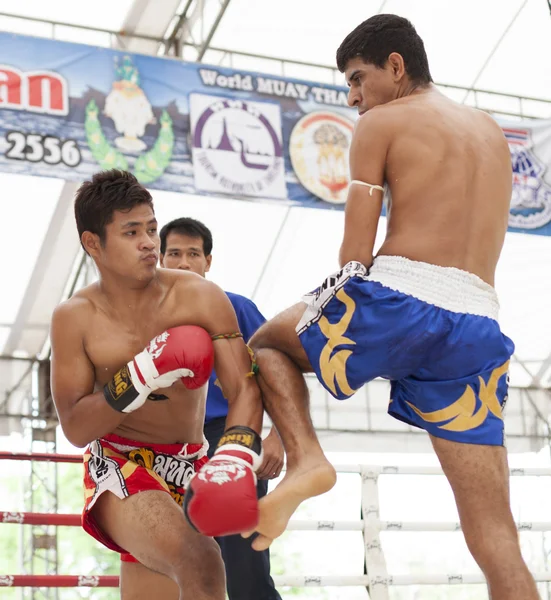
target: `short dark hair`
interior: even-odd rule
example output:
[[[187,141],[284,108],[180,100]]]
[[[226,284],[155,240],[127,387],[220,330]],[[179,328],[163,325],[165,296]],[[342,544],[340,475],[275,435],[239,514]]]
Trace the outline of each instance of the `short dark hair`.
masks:
[[[394,14],[377,14],[363,22],[350,33],[346,37],[337,50],[336,57],[337,66],[340,72],[344,72],[349,61],[359,56],[366,62],[374,65],[379,68],[383,68],[387,61],[390,54],[394,52],[399,53],[404,60],[405,68],[409,77],[413,82],[427,84],[433,81],[430,72],[424,43],[409,20]]]
[[[186,217],[182,217],[171,221],[163,226],[159,234],[161,243],[160,250],[161,254],[165,254],[166,250],[167,240],[169,233],[173,232],[178,234],[196,238],[201,238],[203,243],[203,249],[205,256],[209,256],[212,252],[213,244],[212,234],[208,227],[201,222],[192,218]]]
[[[75,196],[74,206],[77,229],[81,238],[84,231],[89,231],[98,235],[102,243],[104,243],[106,234],[105,227],[112,222],[115,211],[128,211],[141,204],[149,204],[153,210],[152,196],[146,188],[140,184],[134,175],[126,171],[112,169],[94,174],[92,179],[81,184]]]

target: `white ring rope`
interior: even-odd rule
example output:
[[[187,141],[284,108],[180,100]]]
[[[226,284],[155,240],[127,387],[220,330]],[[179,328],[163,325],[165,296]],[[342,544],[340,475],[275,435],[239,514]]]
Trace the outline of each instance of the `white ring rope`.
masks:
[[[467,574],[457,573],[455,574],[422,574],[417,576],[407,575],[389,576],[385,579],[373,580],[367,575],[359,576],[300,576],[286,575],[273,577],[276,586],[283,587],[314,587],[335,586],[342,587],[361,586],[365,587],[370,586],[371,598],[373,598],[379,588],[387,590],[388,586],[433,585],[456,585],[485,584],[486,580],[482,574]],[[531,574],[537,582],[551,582],[551,571]]]
[[[446,532],[461,531],[461,527],[459,522],[388,521],[379,521],[378,524],[379,531],[422,532]],[[364,521],[325,521],[303,520],[291,519],[288,524],[287,530],[300,531],[364,531]],[[518,531],[525,531],[540,532],[551,531],[551,522],[530,521],[524,521],[516,524]]]
[[[389,600],[389,586],[486,584],[483,573],[452,573],[405,575],[392,575],[387,573],[385,559],[380,539],[380,532],[459,532],[461,528],[459,522],[401,521],[381,521],[379,517],[379,477],[394,475],[444,475],[440,467],[333,465],[338,473],[358,473],[361,477],[362,520],[347,521],[311,520],[290,519],[287,529],[293,531],[358,531],[363,533],[365,562],[368,574],[355,576],[299,575],[273,576],[275,584],[280,587],[362,586],[368,588],[370,600]],[[52,515],[37,513],[7,513],[0,513],[0,522],[25,524],[28,517],[43,520]],[[521,521],[516,524],[518,531],[539,532],[551,531],[551,522],[541,521]],[[551,468],[511,468],[510,476],[551,476]],[[64,522],[51,523],[52,526],[65,525],[78,525],[74,518],[78,515],[53,515]],[[551,582],[551,571],[532,573],[537,582]],[[25,576],[0,576],[0,587],[12,585],[14,578]],[[61,462],[78,462],[64,458]],[[25,455],[21,460],[33,459]],[[59,576],[45,576],[54,578]]]
[[[486,584],[483,573],[469,573],[402,575],[392,575],[388,574],[380,537],[380,532],[457,532],[462,530],[459,522],[436,522],[380,521],[379,516],[379,494],[378,481],[380,476],[401,475],[445,475],[440,467],[341,465],[333,465],[338,473],[355,473],[360,475],[362,480],[362,512],[363,520],[349,521],[308,520],[290,519],[287,529],[291,531],[363,531],[365,559],[368,575],[350,576],[338,576],[314,575],[300,576],[286,575],[273,577],[276,586],[285,587],[360,586],[369,588],[370,600],[389,600],[389,586],[425,585],[451,585]],[[512,468],[508,471],[512,477],[527,476],[551,476],[551,468]],[[517,530],[522,531],[543,532],[551,530],[551,522],[537,521],[522,521],[517,524]],[[541,582],[551,582],[551,572],[532,573],[535,580]]]
[[[401,466],[375,466],[353,465],[333,465],[336,471],[340,473],[357,473],[359,474],[363,472],[381,475],[445,475],[440,467],[423,467]],[[511,476],[551,476],[551,468],[537,468],[511,468],[509,471]]]

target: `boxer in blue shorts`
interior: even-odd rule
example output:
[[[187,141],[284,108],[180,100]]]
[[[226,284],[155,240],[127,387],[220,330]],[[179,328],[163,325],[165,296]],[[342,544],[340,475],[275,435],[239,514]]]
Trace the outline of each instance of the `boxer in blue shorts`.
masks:
[[[376,376],[391,380],[389,411],[392,416],[427,431],[455,497],[467,546],[485,575],[492,598],[502,600],[537,600],[537,587],[521,555],[516,526],[511,513],[503,415],[507,394],[509,361],[515,346],[501,331],[498,322],[499,303],[494,288],[495,272],[507,228],[512,186],[511,156],[503,132],[490,115],[447,99],[433,86],[423,42],[409,21],[396,15],[378,14],[361,24],[345,38],[337,52],[337,65],[350,86],[348,101],[359,113],[350,148],[351,179],[345,213],[344,235],[339,258],[341,270],[327,278],[317,289],[261,327],[249,343],[255,350],[264,405],[282,438],[287,458],[287,472],[281,483],[260,502],[260,519],[253,547],[262,549],[283,532],[291,515],[305,498],[328,491],[335,482],[335,474],[324,456],[311,422],[303,372],[315,372],[320,382],[335,398],[346,399]],[[377,252],[373,249],[384,198],[388,202],[386,238]]]
[[[406,423],[423,428],[433,435],[458,442],[494,445],[504,445],[502,409],[507,396],[507,375],[509,360],[514,348],[512,341],[501,333],[497,320],[499,306],[494,289],[476,276],[458,269],[417,262],[394,256],[378,256],[369,271],[359,262],[350,262],[342,270],[328,278],[320,288],[304,297],[308,306],[297,327],[300,341],[319,380],[332,395],[341,400],[350,397],[365,383],[377,377],[391,380],[390,414]]]

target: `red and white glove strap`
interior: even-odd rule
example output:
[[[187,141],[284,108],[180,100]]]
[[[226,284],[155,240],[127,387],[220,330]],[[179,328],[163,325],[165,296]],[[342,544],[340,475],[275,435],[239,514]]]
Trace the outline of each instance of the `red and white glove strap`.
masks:
[[[149,394],[153,390],[170,386],[179,379],[183,377],[194,377],[194,372],[188,368],[183,368],[172,370],[160,375],[153,358],[147,348],[134,357],[134,359],[128,365],[131,370],[132,376],[136,375],[136,379],[139,380],[140,384],[149,388]]]

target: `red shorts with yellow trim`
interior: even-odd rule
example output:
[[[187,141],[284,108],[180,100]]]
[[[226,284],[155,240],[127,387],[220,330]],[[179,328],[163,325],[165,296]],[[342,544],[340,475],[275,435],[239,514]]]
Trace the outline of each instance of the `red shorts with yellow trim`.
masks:
[[[156,490],[169,493],[178,504],[182,507],[185,488],[191,478],[208,460],[207,455],[208,444],[205,440],[202,444],[153,444],[129,440],[113,434],[109,434],[103,438],[96,440],[89,445],[84,454],[84,472],[85,504],[82,516],[82,525],[86,532],[110,549],[120,553],[122,561],[137,562],[135,558],[118,545],[103,532],[95,520],[92,509],[99,496],[107,491],[122,499],[143,491]]]

